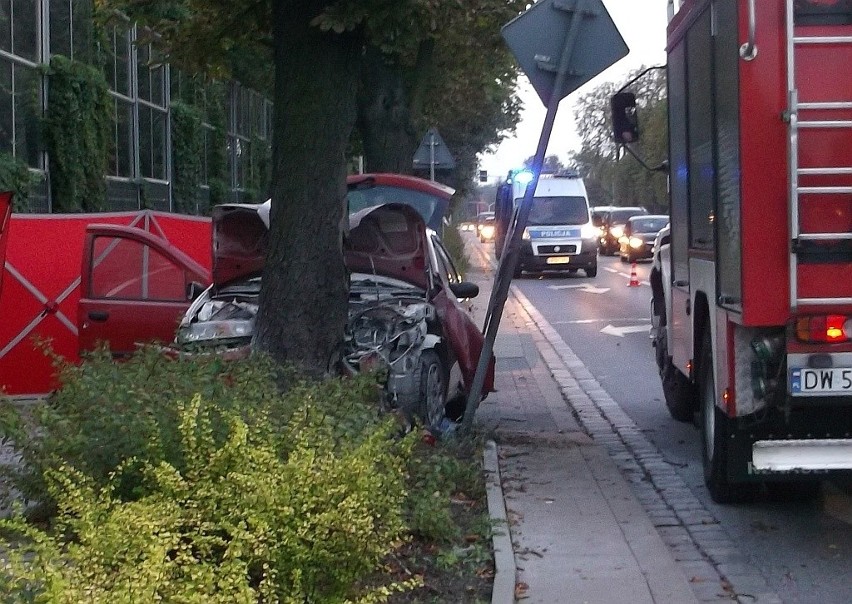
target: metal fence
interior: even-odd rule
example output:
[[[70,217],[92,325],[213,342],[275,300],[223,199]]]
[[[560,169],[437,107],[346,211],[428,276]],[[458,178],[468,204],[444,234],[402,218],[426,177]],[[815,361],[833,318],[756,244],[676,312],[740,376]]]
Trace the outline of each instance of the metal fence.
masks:
[[[152,33],[117,15],[98,36],[97,54],[94,50],[92,0],[0,0],[0,153],[8,153],[24,163],[41,178],[30,195],[30,206],[36,212],[51,212],[52,205],[50,187],[49,158],[40,138],[40,122],[46,111],[49,92],[47,78],[41,69],[53,55],[60,54],[89,63],[97,56],[109,86],[114,108],[113,124],[107,181],[107,199],[110,210],[135,210],[143,207],[174,212],[171,105],[189,79],[160,59],[151,43]],[[271,102],[256,92],[232,82],[215,85],[225,93],[216,98],[224,118],[221,136],[214,136],[214,126],[208,121],[204,122],[205,142],[195,213],[205,213],[209,205],[210,179],[209,161],[216,145],[223,145],[226,162],[224,181],[231,201],[243,201],[246,196],[247,185],[257,167],[251,156],[268,152],[271,136]]]

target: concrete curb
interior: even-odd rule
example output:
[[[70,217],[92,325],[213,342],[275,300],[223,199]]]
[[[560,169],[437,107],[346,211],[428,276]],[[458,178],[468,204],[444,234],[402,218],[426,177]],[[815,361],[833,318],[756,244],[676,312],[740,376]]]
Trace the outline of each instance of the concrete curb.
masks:
[[[513,604],[515,600],[516,567],[513,548],[510,535],[507,513],[501,483],[496,443],[490,439],[486,444],[483,456],[483,463],[486,481],[486,489],[489,515],[492,522],[492,542],[494,554],[495,568],[492,591],[492,604]]]

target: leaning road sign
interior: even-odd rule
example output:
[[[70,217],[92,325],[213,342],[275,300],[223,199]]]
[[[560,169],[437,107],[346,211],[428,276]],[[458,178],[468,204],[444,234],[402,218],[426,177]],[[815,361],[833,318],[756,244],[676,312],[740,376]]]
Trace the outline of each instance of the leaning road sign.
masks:
[[[601,0],[540,0],[524,13],[501,28],[504,39],[546,107],[555,91],[560,100],[575,90],[628,54],[629,50]],[[566,76],[560,90],[554,91],[556,77],[573,13],[576,9],[581,11],[583,20],[575,44],[576,51],[572,52]]]
[[[512,213],[486,313],[483,329],[485,339],[467,401],[461,430],[469,433],[479,403],[498,328],[519,254],[524,231],[560,100],[587,82],[627,54],[629,50],[600,0],[540,0],[524,13],[503,27],[503,37],[547,109],[541,135],[531,168],[532,174],[523,198]]]

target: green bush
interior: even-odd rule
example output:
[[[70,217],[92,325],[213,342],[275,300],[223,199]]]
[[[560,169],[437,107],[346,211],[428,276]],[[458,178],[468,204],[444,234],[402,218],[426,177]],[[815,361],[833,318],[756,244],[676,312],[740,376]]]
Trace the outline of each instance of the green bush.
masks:
[[[211,407],[198,395],[178,412],[180,447],[186,465],[182,471],[165,462],[141,464],[146,494],[130,503],[115,494],[127,465],[121,465],[105,487],[65,465],[48,472],[50,492],[60,506],[55,530],[49,533],[28,525],[21,517],[0,522],[17,540],[2,542],[8,560],[0,575],[0,587],[8,602],[84,602],[119,604],[125,602],[382,602],[390,592],[412,586],[414,582],[357,588],[403,534],[404,468],[413,440],[394,441],[387,423],[359,442],[342,446],[324,417],[309,405],[301,408],[284,430],[291,444],[286,455],[269,445],[264,435],[274,428],[255,430],[233,413],[226,413],[228,428],[221,443],[216,437]]]
[[[29,170],[27,164],[6,152],[0,152],[0,191],[13,191],[13,207],[16,212],[26,212],[31,210],[29,198],[33,188],[38,183],[39,177]]]
[[[24,465],[6,469],[25,498],[41,503],[53,525],[41,530],[19,517],[0,523],[8,538],[0,546],[9,564],[0,573],[0,590],[10,602],[338,602],[378,602],[419,582],[391,583],[381,564],[396,557],[409,534],[419,543],[437,543],[447,548],[444,562],[480,563],[469,551],[470,529],[459,529],[458,499],[481,497],[484,489],[475,441],[448,441],[432,447],[416,441],[416,433],[399,439],[398,424],[379,412],[379,388],[374,375],[310,382],[258,355],[244,361],[228,362],[214,356],[168,357],[152,346],[117,364],[105,349],[97,351],[78,366],[59,364],[62,387],[42,405],[28,408],[33,417],[6,403],[0,416],[0,433],[20,450]]]
[[[308,403],[320,413],[339,441],[362,439],[379,420],[375,381],[369,375],[345,382],[334,380],[318,384],[301,381],[294,373],[275,369],[268,359],[258,354],[243,362],[226,362],[214,356],[199,356],[191,359],[166,357],[155,347],[147,347],[123,363],[115,363],[106,349],[95,352],[80,365],[59,364],[60,389],[33,411],[37,430],[27,429],[28,424],[9,403],[0,404],[0,433],[13,441],[23,457],[23,465],[6,468],[6,472],[26,500],[41,503],[49,514],[54,503],[44,480],[45,472],[66,463],[93,479],[96,485],[105,486],[117,468],[131,458],[155,465],[164,461],[182,472],[186,466],[180,441],[177,401],[190,399],[199,393],[211,416],[215,439],[221,443],[228,428],[226,418],[233,412],[286,452],[288,445],[281,429],[293,420],[295,411]],[[142,494],[138,468],[126,467],[114,489],[116,496],[129,500]],[[278,383],[288,383],[286,394],[280,394]]]

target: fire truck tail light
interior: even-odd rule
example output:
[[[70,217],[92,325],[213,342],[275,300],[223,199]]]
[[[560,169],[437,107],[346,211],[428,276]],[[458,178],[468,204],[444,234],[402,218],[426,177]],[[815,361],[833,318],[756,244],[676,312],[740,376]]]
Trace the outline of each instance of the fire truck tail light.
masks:
[[[821,342],[832,343],[849,341],[852,330],[852,319],[844,315],[822,315],[816,316],[799,317],[796,321],[796,335],[799,340],[805,342]]]

